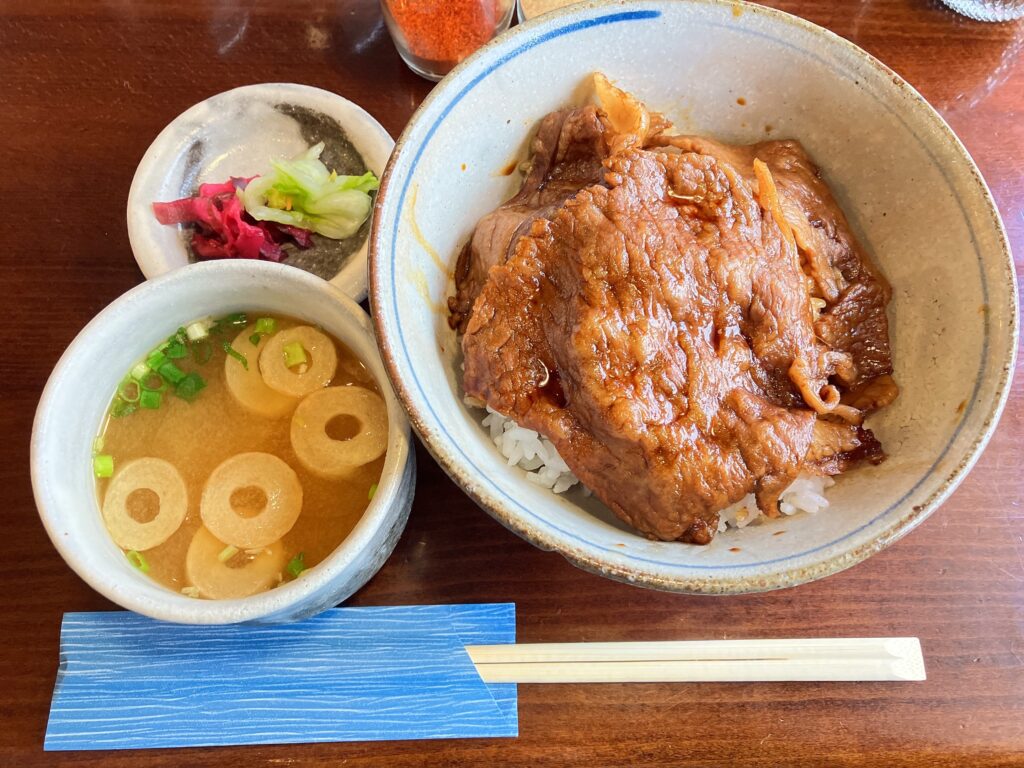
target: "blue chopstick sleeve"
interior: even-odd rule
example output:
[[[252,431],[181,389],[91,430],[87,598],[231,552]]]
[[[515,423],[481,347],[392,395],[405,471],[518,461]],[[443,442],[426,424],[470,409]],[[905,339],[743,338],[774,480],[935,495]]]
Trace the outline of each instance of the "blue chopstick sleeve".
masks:
[[[45,750],[82,750],[440,738],[517,736],[518,730],[516,685],[482,683],[465,650],[465,644],[515,643],[515,612],[513,604],[339,608],[300,623],[273,625],[186,626],[159,622],[129,612],[66,613],[61,628],[61,660],[44,743]]]

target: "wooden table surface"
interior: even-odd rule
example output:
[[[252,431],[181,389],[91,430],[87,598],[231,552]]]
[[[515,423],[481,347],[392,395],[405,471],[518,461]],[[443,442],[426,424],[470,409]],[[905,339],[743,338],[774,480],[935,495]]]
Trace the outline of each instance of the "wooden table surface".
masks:
[[[432,85],[406,70],[384,29],[376,1],[293,0],[288,2],[77,0],[8,0],[0,5],[0,205],[3,211],[0,292],[5,353],[0,354],[0,710],[0,763],[4,766],[74,766],[443,765],[967,766],[1024,764],[1024,521],[1021,446],[1024,439],[1024,377],[1018,376],[997,434],[972,474],[948,502],[907,539],[844,573],[794,589],[744,597],[713,598],[649,592],[591,576],[515,537],[474,506],[419,447],[419,483],[410,523],[394,555],[350,605],[515,601],[520,639],[525,642],[810,636],[919,635],[926,655],[928,682],[903,684],[521,685],[518,739],[304,745],[106,753],[43,753],[42,742],[58,659],[58,633],[62,611],[113,608],[76,577],[51,547],[36,514],[29,481],[28,448],[32,415],[44,382],[65,345],[98,310],[143,279],[130,253],[123,215],[133,169],[158,131],[185,108],[214,93],[256,81],[295,81],[330,89],[366,107],[395,137]],[[941,111],[972,153],[996,196],[1022,270],[1024,244],[1024,24],[990,25],[966,21],[930,0],[785,0],[771,3],[849,37],[901,74]]]

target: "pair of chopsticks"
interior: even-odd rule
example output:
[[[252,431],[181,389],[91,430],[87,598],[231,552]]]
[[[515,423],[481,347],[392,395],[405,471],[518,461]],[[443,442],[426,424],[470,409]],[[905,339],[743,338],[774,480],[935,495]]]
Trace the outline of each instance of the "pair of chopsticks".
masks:
[[[927,679],[919,639],[907,637],[897,638],[795,639],[699,641],[476,645],[465,647],[484,683],[718,682],[851,681],[911,681]]]

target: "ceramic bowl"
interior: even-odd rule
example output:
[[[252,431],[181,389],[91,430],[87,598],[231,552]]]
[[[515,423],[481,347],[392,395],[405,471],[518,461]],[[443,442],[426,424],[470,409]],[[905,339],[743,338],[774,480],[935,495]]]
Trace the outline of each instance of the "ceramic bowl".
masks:
[[[129,192],[127,218],[130,243],[139,267],[148,279],[190,263],[184,228],[161,225],[152,213],[152,203],[169,201],[193,195],[201,182],[222,182],[231,177],[247,177],[271,171],[271,160],[296,156],[339,125],[370,169],[380,177],[395,143],[386,131],[366,110],[334,93],[302,84],[268,83],[240,87],[206,99],[178,116],[157,136],[139,164]],[[366,298],[366,267],[367,247],[365,241],[342,261],[341,269],[334,275],[322,275],[358,302]],[[311,115],[313,120],[325,121],[318,125],[306,123],[296,115]]]
[[[387,383],[368,318],[361,308],[328,283],[299,270],[271,263],[252,261],[223,261],[201,265],[191,265],[136,287],[110,304],[82,330],[59,360],[43,392],[32,431],[31,460],[32,480],[39,513],[52,541],[69,565],[93,588],[120,606],[158,619],[182,623],[215,624],[249,621],[276,622],[306,617],[336,604],[358,590],[384,563],[405,526],[414,493],[415,471],[407,418]],[[168,590],[134,569],[110,538],[101,519],[91,467],[91,447],[112,395],[124,373],[179,325],[204,316],[220,316],[241,310],[286,314],[316,323],[348,346],[362,360],[379,383],[388,408],[389,436],[385,464],[376,494],[355,528],[331,555],[301,578],[261,594],[236,600],[199,600]]]
[[[782,12],[744,3],[701,0],[690,2],[584,2],[516,27],[465,62],[428,96],[400,138],[384,177],[371,234],[371,294],[378,338],[389,374],[421,437],[447,472],[485,509],[507,527],[544,549],[555,550],[586,570],[648,587],[686,592],[741,593],[796,585],[850,567],[907,533],[936,509],[968,472],[991,435],[1006,398],[1016,349],[1017,311],[1013,267],[1005,233],[988,189],[965,149],[935,111],[900,77],[856,46],[818,27]],[[481,413],[462,404],[459,343],[446,324],[445,300],[453,292],[452,266],[478,219],[516,191],[520,178],[504,174],[525,156],[531,129],[544,114],[588,97],[588,81],[597,70],[675,121],[678,130],[738,142],[790,137],[800,140],[816,160],[860,236],[894,286],[890,315],[896,374],[902,392],[897,402],[868,421],[890,456],[882,465],[849,471],[829,492],[832,507],[816,516],[801,515],[725,533],[706,547],[646,540],[617,521],[601,504],[578,493],[556,496],[528,482],[521,470],[508,468],[479,422]]]

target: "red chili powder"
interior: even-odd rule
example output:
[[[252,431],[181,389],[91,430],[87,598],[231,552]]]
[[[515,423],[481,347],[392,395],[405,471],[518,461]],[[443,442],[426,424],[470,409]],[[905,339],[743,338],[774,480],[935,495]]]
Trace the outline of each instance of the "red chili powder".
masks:
[[[410,52],[420,58],[431,61],[456,64],[492,38],[503,15],[501,0],[389,0],[388,7],[394,20],[401,29]]]

